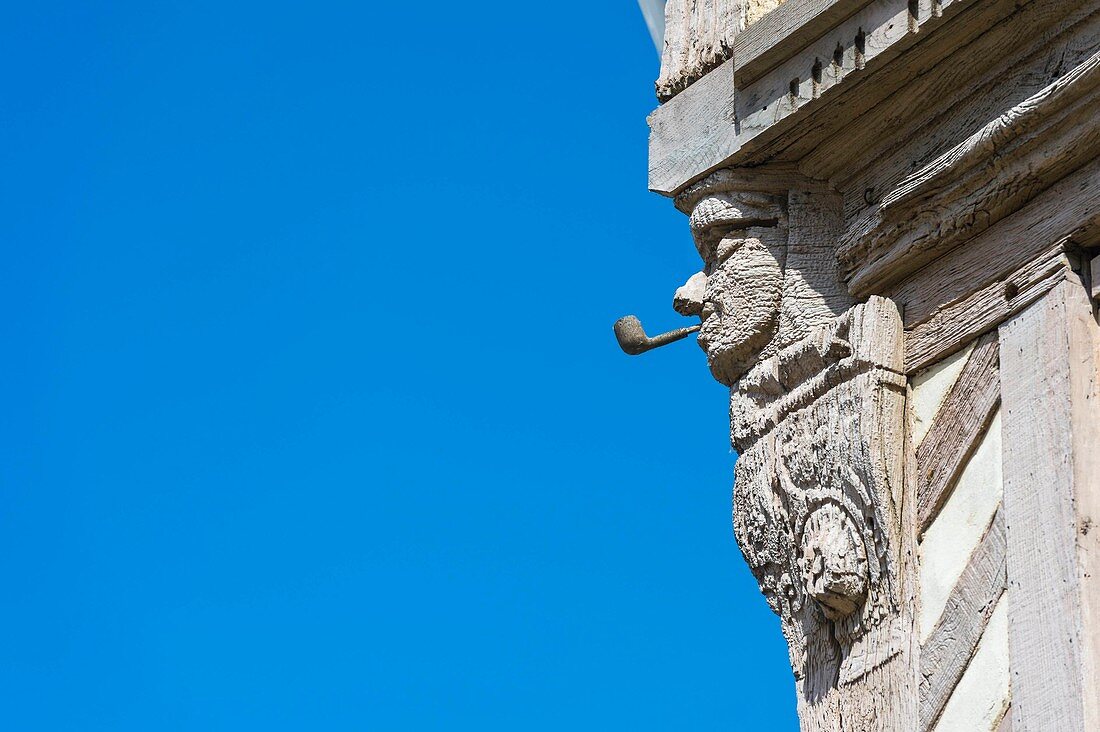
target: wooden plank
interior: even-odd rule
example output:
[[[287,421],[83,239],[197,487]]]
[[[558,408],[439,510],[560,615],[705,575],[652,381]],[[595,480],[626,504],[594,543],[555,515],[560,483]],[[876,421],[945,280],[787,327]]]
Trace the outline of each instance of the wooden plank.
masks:
[[[908,26],[909,8],[907,0],[873,0],[806,47],[797,51],[754,82],[737,86],[736,103],[739,139],[742,144],[770,130],[786,118],[804,118],[807,110],[817,107],[820,98],[840,94],[858,80],[888,66],[917,39]],[[833,63],[838,46],[841,50],[839,63]]]
[[[1062,178],[1095,159],[1100,150],[1100,129],[1088,123],[1096,115],[1096,93],[1100,88],[1100,50],[1052,84],[1003,113],[962,142],[904,180],[877,205],[864,210],[859,220],[849,226],[837,252],[851,292],[857,297],[888,286],[943,255],[1019,209]],[[1045,152],[1053,149],[1065,151],[1057,156]]]
[[[823,35],[760,78],[734,93],[735,59],[717,67],[654,111],[648,119],[651,127],[649,189],[670,196],[718,168],[734,165],[754,165],[772,156],[772,147],[801,146],[802,153],[841,127],[851,129],[851,121],[883,100],[904,84],[928,70],[924,63],[932,64],[970,40],[1016,8],[1014,0],[998,0],[996,11],[974,23],[954,24],[948,16],[975,3],[971,0],[956,2],[941,16],[930,15],[920,20],[920,33],[907,32],[908,4],[905,0],[875,0],[839,23],[822,31]],[[894,65],[890,62],[911,49],[910,63]],[[828,67],[815,80],[813,70],[819,61]],[[842,48],[840,64],[832,64],[838,43]],[[797,77],[798,93],[791,95],[791,83]],[[863,51],[857,53],[857,38],[861,39]],[[709,80],[721,71],[724,80]]]
[[[1080,586],[1083,644],[1083,686],[1088,691],[1084,700],[1085,729],[1100,730],[1100,531],[1094,530],[1100,515],[1100,326],[1091,303],[1079,282],[1067,282],[1066,315],[1069,322],[1069,352],[1067,360],[1070,371],[1071,440],[1077,553],[1078,557],[1077,575]]]
[[[913,373],[943,358],[1032,304],[1071,274],[1069,261],[1060,242],[1045,257],[1038,259],[1015,271],[1005,278],[991,283],[959,301],[940,309],[929,319],[906,333],[906,373]]]
[[[919,709],[920,730],[929,730],[935,724],[973,655],[999,598],[1006,588],[1004,509],[999,509],[950,596],[941,617],[921,651]]]
[[[955,105],[947,101],[956,89],[971,84],[984,73],[1003,75],[1004,52],[1016,46],[1004,42],[1006,29],[1014,24],[1012,16],[1021,9],[1018,0],[985,0],[981,2],[954,3],[939,16],[920,21],[919,43],[905,50],[900,62],[889,66],[888,71],[861,82],[855,74],[840,87],[846,92],[835,96],[823,95],[818,101],[818,113],[801,121],[796,134],[768,135],[768,142],[750,155],[752,164],[772,158],[801,161],[800,168],[811,177],[836,181],[845,188],[857,178],[857,172],[885,164],[899,151],[921,142],[930,126],[939,128],[942,116]],[[934,120],[926,119],[909,134],[905,127],[933,106],[938,112]],[[899,180],[912,170],[910,158],[896,174],[888,174],[889,180]],[[865,190],[874,184],[854,189],[851,195],[863,203]],[[995,53],[983,53],[975,48],[976,44],[991,43]],[[890,186],[874,185],[875,190],[888,190]],[[927,105],[929,99],[939,100],[936,105]],[[876,182],[886,171],[879,170]],[[947,79],[946,86],[936,82]]]
[[[763,16],[758,22],[749,26],[736,37],[734,44],[734,57],[737,62],[736,79],[739,87],[743,87],[777,64],[820,36],[834,25],[869,3],[872,0],[790,0]]]
[[[918,477],[917,490],[917,509],[919,530],[922,534],[935,518],[955,481],[981,439],[1000,401],[1000,389],[998,367],[998,342],[996,332],[982,338],[972,352],[963,370],[940,407],[927,434],[916,451]]]
[[[1012,6],[1013,13],[998,20],[999,0],[992,0],[975,6],[951,23],[991,28],[953,56],[936,56],[924,63],[928,72],[901,88],[889,101],[872,111],[860,126],[847,125],[844,130],[809,153],[802,168],[807,175],[838,180],[847,200],[845,213],[849,220],[857,220],[860,214],[914,171],[1025,98],[1038,92],[1096,50],[1100,37],[1095,4],[1078,0],[1035,0],[1021,7]],[[906,53],[905,63],[922,64],[923,45]],[[930,98],[938,101],[932,106],[924,102]],[[927,135],[928,129],[938,130],[939,134]]]
[[[1011,700],[1011,672],[1008,639],[1008,618],[1009,596],[1004,592],[994,608],[975,652],[942,712],[939,721],[932,727],[933,732],[988,732],[998,725]]]
[[[1066,281],[1000,329],[1004,441],[1004,506],[1007,530],[1007,567],[1010,586],[1010,651],[1013,662],[1013,726],[1021,730],[1055,730],[1073,732],[1096,729],[1097,657],[1096,563],[1100,553],[1100,532],[1091,531],[1100,499],[1096,468],[1099,439],[1097,396],[1097,326],[1082,283]]]
[[[647,117],[650,128],[649,151],[649,186],[653,190],[670,196],[694,180],[716,169],[722,161],[735,152],[738,146],[733,88],[734,61],[730,60],[720,65],[690,87],[661,106]]]
[[[938,309],[960,301],[980,287],[1004,278],[1036,257],[1049,256],[1052,249],[1065,247],[1071,241],[1080,243],[1091,226],[1100,225],[1100,197],[1086,194],[1090,191],[1100,191],[1100,161],[1095,161],[1057,183],[1015,214],[999,222],[961,246],[946,257],[941,257],[888,290],[886,294],[902,308],[906,328],[911,329],[931,318]]]

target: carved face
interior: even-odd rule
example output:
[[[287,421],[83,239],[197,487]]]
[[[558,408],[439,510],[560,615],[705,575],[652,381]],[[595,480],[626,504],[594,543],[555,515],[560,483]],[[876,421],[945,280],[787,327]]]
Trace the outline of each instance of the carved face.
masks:
[[[698,342],[705,352],[714,378],[730,386],[758,361],[777,332],[782,292],[787,232],[780,225],[782,213],[777,200],[764,194],[720,193],[707,196],[698,202],[691,214],[691,224],[697,248],[705,268],[677,292],[673,306],[684,315],[697,315],[703,320]]]

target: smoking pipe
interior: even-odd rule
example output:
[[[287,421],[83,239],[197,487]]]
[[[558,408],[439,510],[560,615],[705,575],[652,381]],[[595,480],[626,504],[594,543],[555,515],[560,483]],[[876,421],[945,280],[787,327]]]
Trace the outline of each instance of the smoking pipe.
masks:
[[[629,355],[638,355],[648,351],[680,340],[701,329],[700,324],[674,330],[652,337],[647,336],[640,320],[635,315],[628,315],[621,318],[614,323],[614,330],[617,341],[623,351]]]

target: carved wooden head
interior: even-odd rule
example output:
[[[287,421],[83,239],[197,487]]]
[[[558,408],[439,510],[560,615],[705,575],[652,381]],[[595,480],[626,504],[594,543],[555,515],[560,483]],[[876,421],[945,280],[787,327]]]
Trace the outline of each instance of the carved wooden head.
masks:
[[[756,363],[774,340],[779,330],[787,241],[783,197],[761,193],[711,192],[701,197],[691,210],[690,223],[696,247],[703,261],[703,270],[695,275],[675,294],[674,307],[683,315],[697,315],[703,320],[698,342],[705,352],[714,378],[730,386]]]

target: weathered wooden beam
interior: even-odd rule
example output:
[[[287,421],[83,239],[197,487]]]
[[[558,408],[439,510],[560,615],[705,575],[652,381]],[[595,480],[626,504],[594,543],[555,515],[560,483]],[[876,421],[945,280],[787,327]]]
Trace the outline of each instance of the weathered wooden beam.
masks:
[[[987,0],[976,5],[906,53],[899,65],[922,66],[927,70],[869,112],[855,125],[849,124],[805,153],[800,166],[805,175],[835,181],[846,197],[846,220],[855,221],[912,173],[1009,108],[1039,91],[1091,55],[1100,39],[1100,10],[1092,0],[1034,0],[1007,13],[1000,0]],[[930,47],[943,46],[941,38],[951,34],[957,25],[991,29],[951,54],[928,57]]]
[[[1100,196],[1088,195],[1088,191],[1100,191],[1100,159],[1087,165],[1054,185],[1012,216],[995,224],[954,251],[919,270],[887,290],[886,294],[902,308],[906,328],[910,330],[932,318],[938,310],[962,300],[977,288],[1005,278],[1053,248],[1074,242],[1079,244],[1086,243],[1090,227],[1100,228]]]
[[[782,61],[753,81],[735,89],[735,59],[724,62],[650,114],[650,190],[671,196],[718,168],[731,165],[754,165],[775,157],[785,148],[784,159],[798,159],[832,134],[852,134],[852,122],[924,73],[936,73],[932,66],[1019,9],[1019,0],[961,0],[943,4],[943,14],[919,12],[914,33],[907,0],[874,0],[836,23],[808,24],[821,34],[807,45],[797,40],[777,42],[774,52]],[[702,87],[708,78],[721,72],[723,79]],[[759,21],[763,24],[786,7],[781,6]],[[905,53],[905,63],[891,63]],[[975,16],[962,23],[962,15]],[[922,0],[920,8],[931,7]]]
[[[938,361],[1032,304],[1065,279],[1071,272],[1071,264],[1064,251],[1067,241],[1055,243],[1045,254],[1011,273],[980,288],[958,301],[942,307],[925,321],[906,333],[906,373],[913,373]]]
[[[740,33],[734,41],[734,56],[737,61],[736,81],[739,87],[743,87],[785,59],[791,48],[799,48],[815,40],[836,24],[870,2],[872,0],[789,0]]]
[[[665,6],[665,26],[661,70],[655,85],[658,98],[663,101],[671,99],[729,57],[735,36],[743,22],[742,4],[736,0],[668,0]]]
[[[655,85],[658,98],[663,101],[669,100],[696,82],[712,69],[732,56],[735,40],[742,29],[751,27],[785,0],[668,0],[664,8],[664,42],[661,47],[662,63],[660,75]]]
[[[1010,610],[1009,644],[1012,663],[1013,727],[1022,730],[1052,730],[1080,732],[1099,729],[1097,663],[1100,658],[1100,531],[1093,530],[1100,511],[1100,392],[1096,384],[1100,335],[1089,298],[1079,281],[1066,281],[1000,328],[1004,450],[1004,506],[1006,522]]]
[[[1100,50],[1064,76],[995,119],[944,154],[905,179],[877,205],[868,209],[849,229],[837,252],[853,296],[880,290],[940,256],[1027,204],[1049,186],[1100,155],[1100,127],[1090,123],[1097,113],[1096,93],[1100,88]],[[1058,155],[1049,155],[1051,149],[1064,151]]]
[[[987,429],[1000,401],[1000,387],[998,367],[998,344],[996,332],[982,338],[974,349],[962,371],[937,413],[928,432],[917,448],[917,508],[919,532],[923,533],[935,518],[949,494],[951,488]]]
[[[962,676],[977,647],[998,600],[1006,587],[1006,542],[1003,509],[997,511],[980,544],[975,550],[949,598],[940,619],[922,648],[920,662],[919,727],[922,732],[932,728]]]

